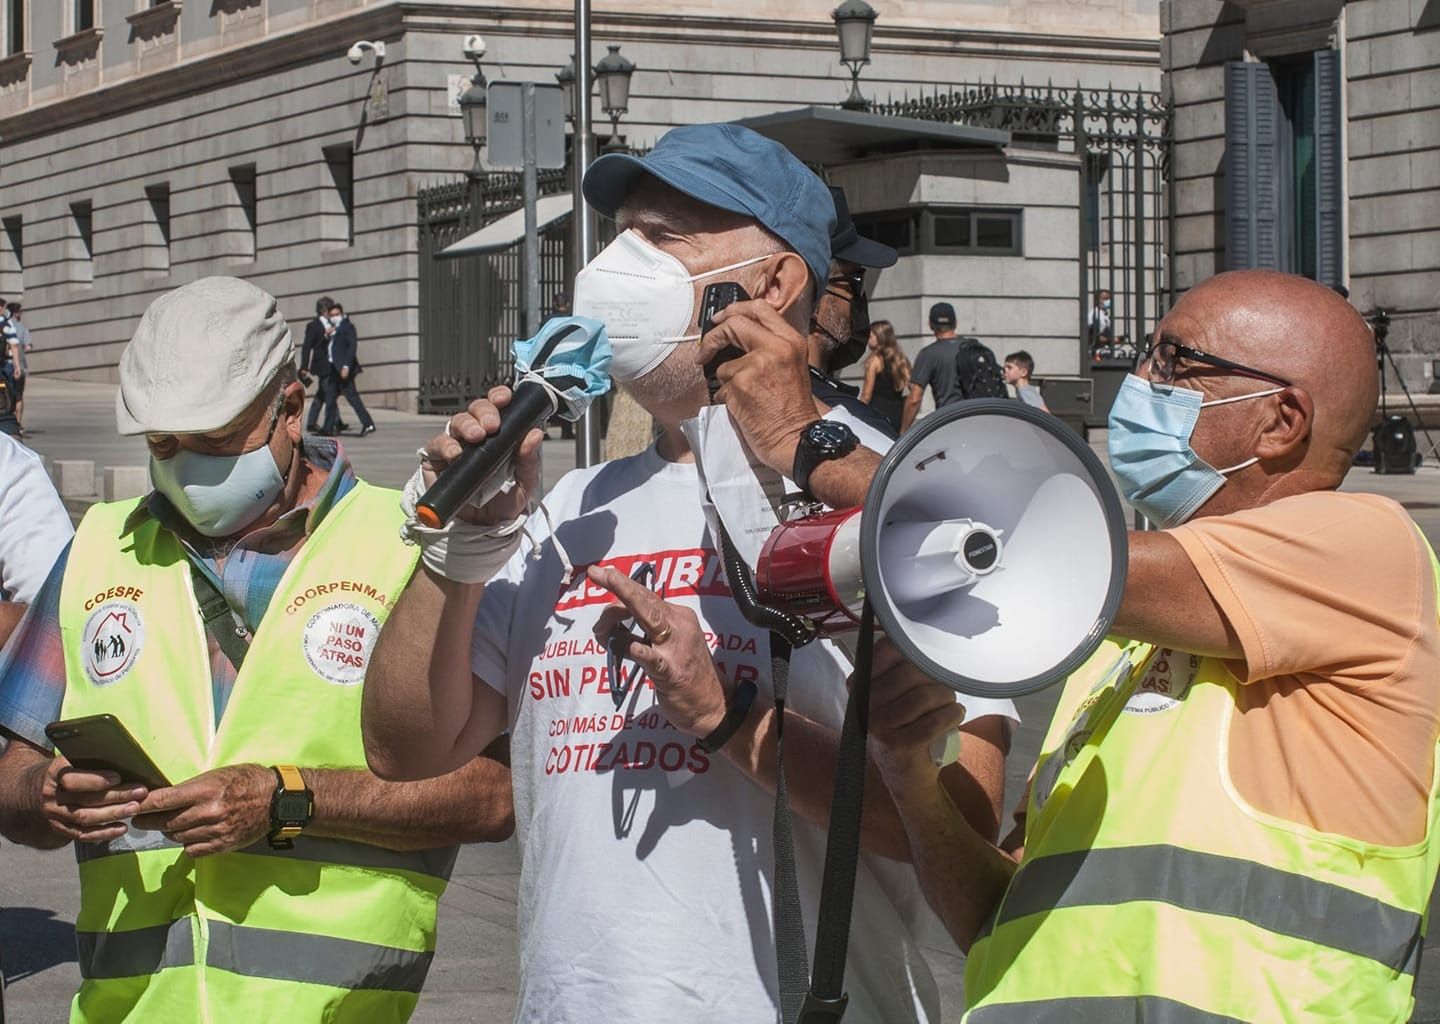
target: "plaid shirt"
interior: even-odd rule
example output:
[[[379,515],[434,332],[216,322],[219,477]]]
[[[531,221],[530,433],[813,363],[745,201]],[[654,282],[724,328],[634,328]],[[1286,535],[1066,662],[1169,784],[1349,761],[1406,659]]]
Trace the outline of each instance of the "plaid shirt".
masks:
[[[322,438],[305,438],[301,453],[312,468],[328,474],[312,501],[296,507],[269,526],[244,535],[227,554],[221,567],[215,558],[204,555],[187,543],[183,520],[166,498],[154,492],[138,506],[125,525],[127,534],[152,518],[180,538],[188,557],[217,585],[235,616],[253,632],[258,629],[282,577],[306,539],[357,480],[338,443]],[[44,726],[60,717],[67,676],[59,623],[61,586],[70,551],[66,546],[0,658],[0,727],[48,751],[52,747],[44,733]],[[236,679],[236,670],[207,633],[216,723],[220,720]]]

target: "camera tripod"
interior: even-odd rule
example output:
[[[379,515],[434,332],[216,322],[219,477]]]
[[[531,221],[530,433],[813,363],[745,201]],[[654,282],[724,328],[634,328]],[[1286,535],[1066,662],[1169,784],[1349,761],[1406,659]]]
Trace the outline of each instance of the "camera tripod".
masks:
[[[1388,333],[1391,321],[1390,313],[1383,309],[1376,309],[1368,317],[1375,338],[1377,366],[1380,380],[1380,414],[1382,423],[1388,416],[1388,399],[1387,376],[1385,370],[1387,360],[1404,395],[1417,427],[1424,436],[1430,447],[1424,456],[1440,460],[1437,450],[1440,446],[1425,426],[1413,397],[1388,345]]]

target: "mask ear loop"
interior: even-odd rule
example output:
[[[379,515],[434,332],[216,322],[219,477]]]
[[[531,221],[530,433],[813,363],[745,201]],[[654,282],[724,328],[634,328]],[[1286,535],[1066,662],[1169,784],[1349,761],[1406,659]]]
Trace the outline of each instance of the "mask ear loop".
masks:
[[[1244,401],[1276,394],[1286,390],[1286,387],[1278,386],[1268,390],[1204,402],[1201,403],[1201,408],[1207,408]]]
[[[1205,402],[1201,404],[1201,409],[1264,397],[1282,392],[1287,388],[1278,386],[1271,389],[1253,393]],[[1228,468],[1216,469],[1219,474],[1226,476],[1255,464],[1259,461],[1258,456],[1252,456],[1251,458]]]

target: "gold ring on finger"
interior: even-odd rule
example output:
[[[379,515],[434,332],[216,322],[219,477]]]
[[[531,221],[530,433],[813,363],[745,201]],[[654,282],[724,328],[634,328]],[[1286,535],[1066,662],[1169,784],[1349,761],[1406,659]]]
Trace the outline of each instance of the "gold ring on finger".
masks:
[[[660,631],[650,638],[650,642],[652,646],[658,645],[664,642],[671,636],[673,631],[670,625],[666,624]]]

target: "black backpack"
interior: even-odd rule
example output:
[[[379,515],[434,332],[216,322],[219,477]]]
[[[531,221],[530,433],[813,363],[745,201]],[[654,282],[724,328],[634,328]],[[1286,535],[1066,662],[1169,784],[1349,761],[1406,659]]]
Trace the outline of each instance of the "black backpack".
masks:
[[[961,338],[955,361],[955,372],[958,397],[966,399],[979,398],[1004,398],[1008,396],[1001,368],[993,352],[975,337]]]

